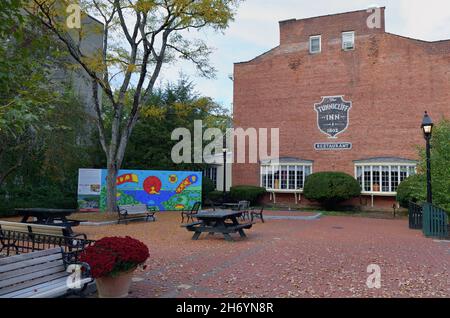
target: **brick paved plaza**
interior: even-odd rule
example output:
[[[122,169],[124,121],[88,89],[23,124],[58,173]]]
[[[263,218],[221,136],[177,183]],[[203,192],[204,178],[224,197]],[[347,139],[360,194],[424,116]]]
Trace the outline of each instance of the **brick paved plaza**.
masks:
[[[450,242],[440,241],[425,238],[421,232],[409,230],[407,220],[395,220],[352,217],[336,217],[326,216],[314,221],[288,220],[270,220],[265,224],[259,223],[247,232],[248,238],[244,240],[236,238],[235,242],[225,242],[222,237],[202,236],[199,241],[191,241],[192,234],[180,226],[180,215],[172,213],[160,213],[156,223],[135,223],[97,227],[81,226],[77,231],[85,232],[89,238],[96,239],[106,236],[132,236],[143,241],[149,246],[151,255],[146,268],[136,273],[130,296],[151,298],[164,297],[450,297]],[[367,268],[371,263],[381,266],[382,284],[381,289],[367,289],[366,282],[368,277]]]

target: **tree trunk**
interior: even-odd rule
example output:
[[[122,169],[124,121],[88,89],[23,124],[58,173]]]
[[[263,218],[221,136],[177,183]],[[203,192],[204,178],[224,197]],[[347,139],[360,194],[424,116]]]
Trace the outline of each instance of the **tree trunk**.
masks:
[[[108,171],[107,178],[107,189],[106,208],[106,212],[111,213],[117,212],[117,187],[118,167],[115,161],[111,162],[108,162],[107,173]]]

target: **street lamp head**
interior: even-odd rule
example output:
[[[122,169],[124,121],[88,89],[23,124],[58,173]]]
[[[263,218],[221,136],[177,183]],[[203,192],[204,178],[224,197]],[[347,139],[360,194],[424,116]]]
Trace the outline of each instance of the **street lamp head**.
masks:
[[[228,151],[227,137],[226,133],[224,133],[223,138],[223,147],[222,151],[223,153],[227,153]]]
[[[425,136],[427,138],[431,137],[432,132],[434,124],[431,118],[428,114],[428,112],[425,112],[421,128],[422,128]]]

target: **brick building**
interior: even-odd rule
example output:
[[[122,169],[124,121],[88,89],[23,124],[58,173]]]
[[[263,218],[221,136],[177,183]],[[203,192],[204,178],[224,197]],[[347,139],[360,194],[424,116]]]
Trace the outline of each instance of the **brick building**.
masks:
[[[305,177],[311,173],[325,171],[341,171],[352,175],[360,181],[363,189],[363,197],[353,202],[358,205],[380,207],[392,207],[398,185],[402,180],[415,173],[418,156],[416,146],[425,144],[420,128],[424,112],[428,110],[435,122],[450,117],[450,40],[429,42],[399,36],[385,31],[385,7],[374,11],[365,10],[299,20],[280,21],[280,45],[273,49],[247,62],[235,64],[234,77],[234,128],[280,128],[280,161],[274,162],[266,158],[259,158],[259,164],[233,164],[233,185],[260,185],[268,189],[267,200],[286,203],[309,203],[301,196]],[[380,24],[374,28],[373,17],[378,11]]]

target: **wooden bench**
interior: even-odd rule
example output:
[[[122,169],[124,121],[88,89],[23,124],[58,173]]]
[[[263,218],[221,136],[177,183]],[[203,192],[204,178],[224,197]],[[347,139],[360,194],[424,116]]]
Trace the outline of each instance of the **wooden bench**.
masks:
[[[0,221],[0,230],[13,231],[20,232],[24,232],[32,234],[40,234],[45,235],[58,236],[87,239],[86,234],[74,234],[69,227],[61,226],[54,226],[37,224]]]
[[[21,249],[24,252],[39,250],[56,246],[66,247],[72,252],[84,249],[85,245],[88,241],[85,234],[74,234],[71,230],[66,227],[14,222],[0,221],[0,252],[5,250],[8,257],[11,250],[16,251],[17,255]]]
[[[255,223],[245,223],[247,224],[242,224],[234,226],[229,227],[228,229],[232,232],[238,232],[239,230],[246,229],[251,229],[252,227]]]
[[[264,206],[259,210],[254,209],[256,208],[250,208],[250,214],[252,223],[254,219],[256,217],[261,219],[262,223],[266,223],[265,222],[263,215],[264,209],[265,208]]]
[[[198,226],[198,225],[202,225],[204,223],[202,222],[195,222],[193,223],[181,225],[181,227],[186,228]]]
[[[156,211],[150,211],[147,205],[143,204],[139,205],[119,205],[118,208],[119,219],[118,220],[118,224],[120,224],[120,221],[125,220],[127,225],[129,223],[127,222],[130,217],[137,216],[141,215],[141,216],[145,215],[146,217],[146,221],[148,221],[151,217],[152,221],[156,221],[156,219],[155,215]]]
[[[224,234],[226,241],[232,241],[230,234],[239,233],[241,237],[245,238],[246,236],[245,232],[242,230],[246,229],[247,230],[252,228],[255,223],[249,223],[234,225],[229,225],[225,227],[214,227],[208,226],[203,222],[200,221],[181,226],[185,228],[189,231],[195,232],[193,240],[197,240],[201,233],[209,233],[209,235],[220,234]]]
[[[52,249],[14,256],[0,259],[0,298],[51,298],[60,297],[72,293],[76,294],[84,291],[89,283],[94,282],[90,275],[90,270],[89,265],[82,263],[67,264],[64,259],[64,255],[61,247]],[[74,273],[75,269],[79,270],[79,274]],[[78,283],[73,279],[78,276]]]

